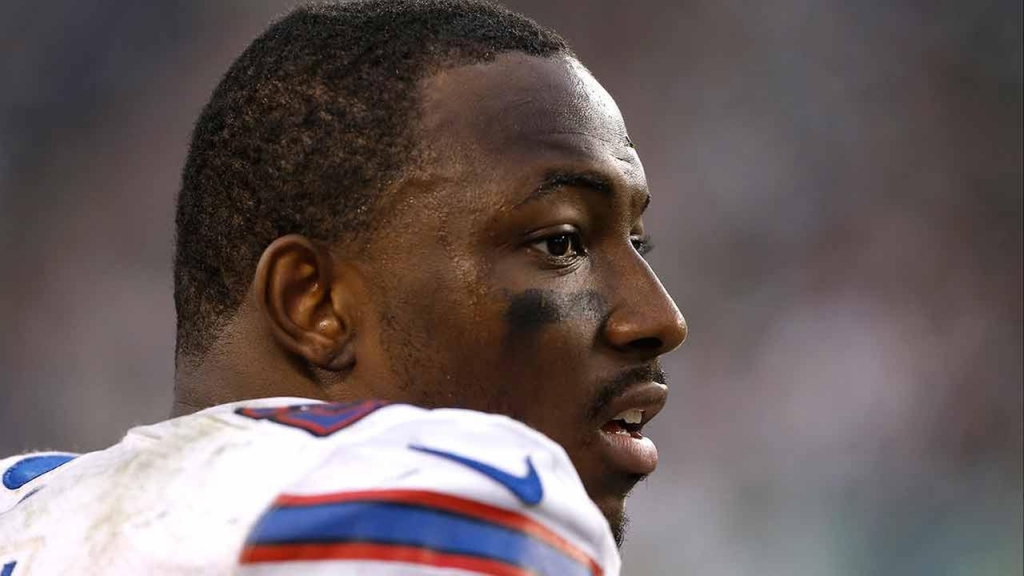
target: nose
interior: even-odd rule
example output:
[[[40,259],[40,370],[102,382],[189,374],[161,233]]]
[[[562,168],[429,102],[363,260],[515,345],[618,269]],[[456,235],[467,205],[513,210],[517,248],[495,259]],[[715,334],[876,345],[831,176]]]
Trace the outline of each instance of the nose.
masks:
[[[603,332],[608,344],[620,352],[647,357],[656,357],[673,350],[684,342],[688,333],[686,321],[673,300],[649,266],[644,261],[642,274],[634,275],[635,280],[623,282],[620,286],[620,298],[605,322]]]

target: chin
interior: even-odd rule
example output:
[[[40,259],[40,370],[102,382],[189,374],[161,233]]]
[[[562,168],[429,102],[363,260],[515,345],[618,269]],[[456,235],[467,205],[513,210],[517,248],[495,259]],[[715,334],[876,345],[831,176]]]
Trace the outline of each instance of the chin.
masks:
[[[626,532],[629,522],[628,516],[625,510],[625,497],[608,497],[597,503],[599,509],[607,520],[617,546],[621,548],[625,541]]]

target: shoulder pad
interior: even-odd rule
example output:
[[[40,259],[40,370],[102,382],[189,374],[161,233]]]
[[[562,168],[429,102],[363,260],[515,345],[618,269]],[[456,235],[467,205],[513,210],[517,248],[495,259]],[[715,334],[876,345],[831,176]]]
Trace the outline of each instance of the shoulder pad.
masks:
[[[441,567],[493,574],[581,575],[618,574],[620,560],[606,521],[586,493],[565,451],[545,436],[510,418],[457,409],[424,410],[399,404],[379,413],[391,417],[367,421],[363,440],[338,446],[317,468],[279,494],[251,532],[239,560],[241,565],[268,574],[284,573],[311,562],[373,574],[428,573]]]

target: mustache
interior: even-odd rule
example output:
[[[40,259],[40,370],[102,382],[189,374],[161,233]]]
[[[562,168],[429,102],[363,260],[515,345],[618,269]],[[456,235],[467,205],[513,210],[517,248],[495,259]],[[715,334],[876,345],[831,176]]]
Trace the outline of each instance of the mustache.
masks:
[[[652,381],[668,385],[668,379],[659,362],[655,362],[649,364],[638,366],[622,371],[604,383],[598,391],[588,413],[588,420],[594,420],[606,410],[611,403],[635,385]]]

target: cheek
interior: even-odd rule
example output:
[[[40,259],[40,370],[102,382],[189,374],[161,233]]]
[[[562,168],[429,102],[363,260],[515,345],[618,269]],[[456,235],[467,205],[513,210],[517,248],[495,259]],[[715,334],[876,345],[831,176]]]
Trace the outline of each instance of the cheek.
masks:
[[[577,331],[595,332],[608,314],[607,300],[597,292],[592,290],[573,292],[558,292],[547,290],[529,289],[522,292],[508,296],[504,318],[506,330],[506,340],[509,345],[517,345],[545,331],[553,329]]]
[[[575,414],[584,415],[591,398],[590,367],[595,339],[608,309],[606,300],[594,291],[564,292],[530,289],[506,296],[501,345],[501,376],[507,380],[505,397],[514,404],[515,415],[552,436],[559,435],[556,427],[568,423],[577,424]]]
[[[482,283],[474,279],[474,272],[470,266],[455,266],[449,261],[446,266],[432,267],[430,271],[405,277],[391,285],[386,293],[379,294],[385,305],[388,348],[386,352],[409,392],[420,395],[418,403],[436,406],[458,406],[492,411],[497,387],[494,370],[499,363],[503,332],[501,303],[480,290]]]

